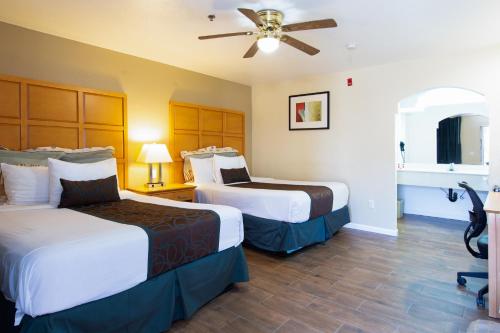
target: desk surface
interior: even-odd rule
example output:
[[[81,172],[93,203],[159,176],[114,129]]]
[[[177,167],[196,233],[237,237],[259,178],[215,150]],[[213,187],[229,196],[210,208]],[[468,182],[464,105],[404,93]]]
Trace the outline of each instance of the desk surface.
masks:
[[[484,210],[489,213],[500,214],[500,192],[489,192],[486,201],[484,205]]]

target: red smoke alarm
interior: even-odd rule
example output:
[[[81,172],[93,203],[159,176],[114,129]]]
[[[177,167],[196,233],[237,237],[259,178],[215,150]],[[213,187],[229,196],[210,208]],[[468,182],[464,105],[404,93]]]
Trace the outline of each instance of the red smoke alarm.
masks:
[[[352,78],[347,78],[347,86],[352,86]]]

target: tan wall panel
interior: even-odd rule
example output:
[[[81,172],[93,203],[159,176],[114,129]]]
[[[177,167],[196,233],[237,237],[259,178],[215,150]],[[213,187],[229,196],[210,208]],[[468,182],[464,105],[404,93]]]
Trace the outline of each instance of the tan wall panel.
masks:
[[[127,182],[127,111],[126,95],[119,93],[104,91],[16,77],[0,75],[0,146],[15,150],[45,146],[55,146],[74,149],[95,146],[115,146],[115,155],[119,161],[122,175],[121,183],[126,186]],[[84,124],[84,106],[87,102],[87,115],[91,117],[93,123]]]
[[[21,150],[21,126],[13,124],[0,124],[0,146],[13,150]]]
[[[179,106],[177,105],[173,107],[173,112],[174,128],[175,130],[179,129],[186,130],[199,130],[198,108],[183,106]]]
[[[20,83],[7,81],[0,81],[0,117],[15,118],[20,118]]]
[[[78,122],[78,95],[77,91],[34,85],[28,85],[28,119],[39,120],[47,120],[73,122]]]
[[[226,113],[226,124],[224,132],[238,134],[243,134],[244,128],[244,119],[243,115],[234,113]]]
[[[223,139],[222,135],[210,135],[202,134],[200,138],[200,148],[211,146],[213,146],[222,147],[223,143]]]
[[[117,165],[118,180],[120,188],[123,189],[125,189],[125,166],[123,162],[118,162]]]
[[[184,178],[183,169],[183,161],[175,161],[171,166],[173,169],[173,174],[171,174],[172,179],[169,179],[169,182],[172,183],[183,183],[185,182]]]
[[[172,158],[177,160],[181,158],[179,153],[183,150],[194,150],[198,148],[199,146],[199,136],[196,134],[174,134],[174,148],[172,154]]]
[[[180,156],[180,151],[185,150],[193,150],[209,146],[224,147],[232,147],[238,150],[243,155],[245,151],[245,116],[242,112],[215,108],[209,106],[190,104],[170,101],[170,128],[169,147],[175,162],[171,166],[169,172],[170,175],[169,182],[184,182],[183,171],[183,161]]]
[[[124,158],[124,140],[122,131],[101,130],[93,129],[84,129],[84,147],[98,147],[113,146],[115,149],[115,158]]]
[[[47,146],[55,146],[67,148],[75,149],[79,147],[78,142],[78,128],[66,127],[44,126],[28,126],[28,148],[31,148]]]
[[[84,93],[84,123],[112,125],[123,126],[123,99],[119,97],[107,96]]]
[[[219,111],[205,110],[201,109],[201,124],[202,128],[201,129],[202,131],[221,132],[223,131],[223,112]]]
[[[239,137],[231,137],[225,136],[223,140],[223,146],[226,147],[231,147],[237,149],[242,155],[244,152],[244,139]]]

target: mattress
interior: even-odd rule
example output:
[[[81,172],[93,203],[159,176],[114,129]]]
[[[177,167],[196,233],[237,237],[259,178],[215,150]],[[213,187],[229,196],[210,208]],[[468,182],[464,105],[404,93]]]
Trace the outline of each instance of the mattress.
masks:
[[[67,209],[55,209],[48,205],[26,206],[16,206],[2,205],[0,209],[0,275],[1,291],[5,297],[16,304],[16,325],[25,313],[33,317],[63,310],[124,291],[146,280],[148,267],[148,238],[144,230],[140,227],[113,222]],[[229,207],[180,202],[135,194],[127,191],[120,191],[121,199],[129,199],[156,204],[196,209],[209,209],[215,211],[220,217],[220,230],[219,251],[238,245],[243,241],[243,228],[241,212],[235,208]]]
[[[195,194],[196,202],[231,206],[239,209],[245,214],[268,219],[292,223],[300,223],[309,220],[311,200],[308,194],[302,191],[288,191],[242,188],[227,186],[220,184],[211,183],[207,184],[196,184]],[[349,191],[346,184],[338,182],[291,181],[268,178],[251,177],[252,181],[259,182],[287,184],[310,185],[324,186],[328,187],[333,191],[334,197],[332,211],[335,211],[347,205],[349,196]]]

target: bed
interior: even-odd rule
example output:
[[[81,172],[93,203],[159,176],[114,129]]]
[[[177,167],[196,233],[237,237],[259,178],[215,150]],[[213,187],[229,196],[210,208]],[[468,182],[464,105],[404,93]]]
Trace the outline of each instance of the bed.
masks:
[[[21,323],[22,332],[46,332],[63,331],[68,327],[75,331],[89,331],[112,332],[121,330],[139,332],[163,331],[169,328],[172,321],[189,317],[201,306],[222,292],[232,283],[247,281],[248,277],[246,262],[240,245],[243,239],[243,230],[241,214],[238,210],[230,207],[179,202],[121,191],[119,196],[125,200],[184,208],[210,210],[215,212],[220,218],[220,235],[216,252],[148,279],[148,237],[140,227],[109,221],[68,209],[57,209],[47,205],[26,206],[0,205],[0,236],[1,288],[4,296],[2,313],[9,313],[9,316],[2,316],[3,328],[12,327],[14,306],[17,310],[15,314],[16,324]]]
[[[338,182],[321,182],[291,181],[269,178],[250,177],[244,157],[229,147],[222,148],[208,147],[200,150],[182,153],[184,160],[184,174],[187,181],[196,184],[195,195],[196,201],[201,203],[222,204],[238,208],[243,212],[245,235],[245,243],[266,251],[291,253],[309,245],[324,242],[329,239],[343,226],[349,222],[348,198],[350,192],[345,184]]]
[[[338,182],[319,182],[291,181],[268,178],[251,177],[251,181],[257,183],[304,185],[321,186],[328,187],[333,193],[334,198],[331,212],[323,215],[310,218],[311,198],[304,191],[273,190],[235,187],[219,184],[198,184],[195,193],[197,202],[203,203],[222,204],[238,208],[243,212],[245,232],[245,243],[266,251],[291,253],[306,246],[327,241],[343,226],[349,222],[348,197],[349,193],[346,185]]]
[[[172,201],[118,190],[126,188],[128,179],[127,96],[120,92],[111,92],[9,76],[0,75],[0,163],[4,183],[0,180],[0,203],[6,196],[10,204],[0,204],[0,332],[158,332],[167,330],[174,320],[188,318],[198,309],[234,283],[248,281],[247,263],[242,249],[243,229],[241,212],[234,208]],[[112,196],[112,200],[70,206],[72,201],[102,198]],[[148,217],[135,221],[129,220],[134,217]],[[172,223],[162,223],[167,216]],[[187,220],[195,223],[183,225]]]
[[[261,189],[250,189],[228,186],[222,184],[210,183],[196,184],[197,186],[195,194],[197,202],[219,204],[223,202],[227,205],[238,208],[245,214],[255,216],[260,218],[281,221],[291,223],[302,223],[308,221],[310,214],[311,198],[304,192],[271,190]],[[349,192],[347,187],[344,183],[334,182],[316,182],[280,180],[271,178],[251,177],[252,182],[281,184],[310,185],[325,186],[331,189],[334,194],[334,198],[332,208],[332,213],[345,207],[348,203]]]
[[[320,216],[312,218],[310,213],[311,201],[310,197],[302,191],[292,191],[238,188],[222,185],[220,179],[216,181],[213,172],[206,172],[201,179],[195,180],[191,165],[191,158],[198,160],[207,160],[216,156],[233,157],[244,156],[246,143],[245,138],[246,113],[204,105],[200,105],[171,101],[169,111],[169,150],[172,154],[173,162],[170,169],[170,175],[174,182],[193,182],[198,186],[195,192],[199,202],[228,205],[241,209],[244,217],[245,242],[265,250],[277,252],[293,252],[302,247],[327,240],[344,225],[349,222],[348,197],[348,189],[346,185],[338,182],[328,183],[292,182],[302,186],[309,184],[319,187],[327,187],[326,191],[332,191],[334,198],[332,208]],[[267,182],[286,183],[286,181],[269,179],[252,178],[251,181],[263,183]]]

